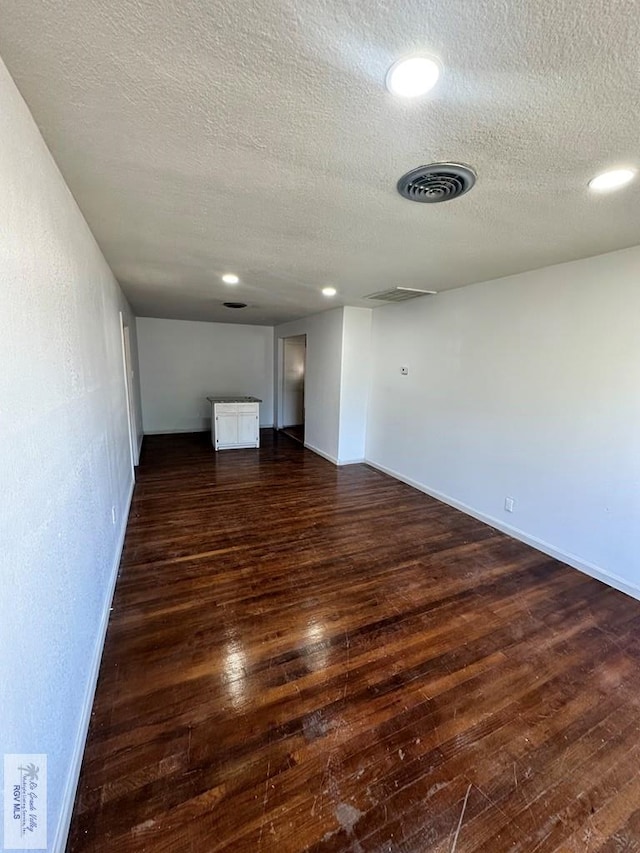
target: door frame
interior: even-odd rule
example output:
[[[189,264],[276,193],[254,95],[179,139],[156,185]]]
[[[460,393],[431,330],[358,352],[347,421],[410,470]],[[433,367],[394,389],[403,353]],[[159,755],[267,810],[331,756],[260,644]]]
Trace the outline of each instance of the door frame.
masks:
[[[307,363],[307,348],[308,338],[307,333],[296,333],[298,334],[288,335],[278,338],[278,349],[277,358],[278,374],[277,390],[276,421],[275,425],[277,430],[285,428],[284,419],[285,377],[285,341],[292,338],[304,338],[305,344],[305,364],[303,398],[303,422],[306,421],[306,385]]]
[[[135,398],[133,392],[133,381],[134,373],[132,367],[130,335],[130,328],[125,322],[124,314],[119,311],[120,321],[121,341],[123,365],[123,372],[129,442],[132,475],[135,481],[135,468],[139,462],[139,452],[137,438],[137,428],[135,408]]]

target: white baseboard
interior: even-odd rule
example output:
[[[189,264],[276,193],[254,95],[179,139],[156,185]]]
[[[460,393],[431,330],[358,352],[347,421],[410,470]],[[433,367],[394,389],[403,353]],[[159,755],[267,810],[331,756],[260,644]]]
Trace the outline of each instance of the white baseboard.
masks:
[[[200,428],[169,429],[153,430],[145,430],[143,435],[166,435],[175,434],[198,433],[210,432],[210,427],[208,428],[198,427]]]
[[[305,442],[304,447],[308,449],[330,462],[337,466],[339,464],[337,459],[329,454],[312,445]]]
[[[123,516],[106,596],[95,646],[93,652],[88,679],[70,771],[62,798],[61,812],[51,851],[55,853],[65,853],[72,815],[91,716],[102,656],[126,532],[135,482],[132,481],[126,504],[126,511]]]
[[[339,467],[355,464],[362,464],[367,461],[363,458],[344,460],[340,460],[312,445],[305,443],[304,448],[308,449]]]
[[[206,433],[210,432],[210,426],[205,427],[176,429],[146,430],[144,431],[144,435],[168,435],[175,434],[198,433]],[[260,424],[260,429],[272,429],[274,425],[270,424]]]
[[[138,454],[138,460],[139,460],[141,452],[144,437],[144,433],[140,433],[138,439],[138,451],[137,456]]]
[[[451,506],[524,543],[640,601],[640,587],[630,583],[622,578],[575,555],[562,551],[551,544],[531,535],[500,520],[477,510],[451,497],[404,476],[395,471],[366,459],[366,464],[446,504]]]

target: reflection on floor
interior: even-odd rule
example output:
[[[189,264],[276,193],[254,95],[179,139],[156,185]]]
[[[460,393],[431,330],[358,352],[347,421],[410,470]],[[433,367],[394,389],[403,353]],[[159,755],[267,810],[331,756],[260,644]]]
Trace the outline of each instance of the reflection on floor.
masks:
[[[207,435],[146,436],[73,820],[69,851],[211,853],[215,851],[376,851],[428,853],[634,850],[640,835],[640,604],[363,464],[338,468],[273,431],[263,432],[261,449],[213,452]]]

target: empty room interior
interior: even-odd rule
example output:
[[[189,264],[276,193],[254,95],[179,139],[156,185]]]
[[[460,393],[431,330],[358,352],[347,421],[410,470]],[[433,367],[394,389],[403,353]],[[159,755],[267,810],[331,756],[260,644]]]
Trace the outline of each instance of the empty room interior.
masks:
[[[111,0],[0,0],[0,579],[0,736],[3,758],[3,849],[80,853],[584,853],[640,850],[640,6],[587,0],[364,3],[353,0]]]

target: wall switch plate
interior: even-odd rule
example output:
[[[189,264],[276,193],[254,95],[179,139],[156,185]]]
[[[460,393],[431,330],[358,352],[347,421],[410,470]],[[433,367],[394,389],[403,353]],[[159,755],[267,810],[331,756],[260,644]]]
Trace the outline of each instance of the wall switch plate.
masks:
[[[514,502],[515,504],[514,498],[510,497],[506,497],[505,500],[504,507],[505,511],[509,512],[513,512],[514,508]]]
[[[401,366],[401,375],[408,375],[409,370],[408,367],[409,366]]]

